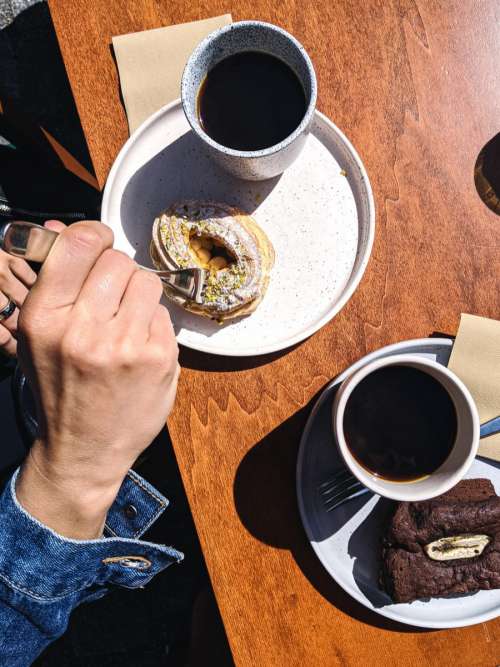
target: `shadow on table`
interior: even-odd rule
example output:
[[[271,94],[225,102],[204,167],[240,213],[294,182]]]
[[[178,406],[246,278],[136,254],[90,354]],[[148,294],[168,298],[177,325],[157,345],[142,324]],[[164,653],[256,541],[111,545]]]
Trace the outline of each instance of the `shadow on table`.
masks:
[[[12,22],[0,31],[0,137],[0,194],[11,207],[34,211],[73,212],[82,214],[69,216],[70,220],[97,216],[100,204],[100,193],[96,190],[89,155],[47,4],[39,2],[21,11]],[[66,158],[71,171],[62,163]]]
[[[297,503],[295,479],[299,439],[311,410],[318,398],[319,392],[306,406],[297,412],[254,446],[240,463],[234,480],[234,495],[237,512],[246,529],[259,540],[276,548],[290,550],[302,572],[321,595],[333,605],[360,621],[388,630],[398,632],[422,632],[426,630],[394,622],[370,611],[350,597],[330,576],[323,567],[308,542],[302,524]]]
[[[276,360],[300,347],[307,339],[301,342],[279,351],[273,353],[255,356],[245,357],[232,357],[220,355],[208,354],[187,348],[183,346],[180,347],[180,360],[181,366],[196,370],[211,372],[230,372],[247,370],[271,363]],[[437,332],[430,334],[430,338],[454,338],[448,334]],[[308,404],[311,408],[314,404],[315,398]],[[447,360],[447,356],[444,352],[443,361]],[[360,508],[357,505],[356,510]]]
[[[233,357],[220,355],[208,354],[180,346],[180,352],[179,361],[182,367],[208,372],[232,372],[243,371],[259,367],[273,362],[292,351],[298,348],[304,341],[284,349],[273,353],[261,355],[245,357]]]

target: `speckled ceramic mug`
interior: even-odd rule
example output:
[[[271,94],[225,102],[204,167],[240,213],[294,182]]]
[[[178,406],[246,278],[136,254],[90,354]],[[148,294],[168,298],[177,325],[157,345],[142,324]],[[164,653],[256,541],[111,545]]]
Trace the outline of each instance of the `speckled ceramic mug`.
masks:
[[[310,58],[300,43],[291,35],[275,25],[254,21],[243,21],[226,26],[210,34],[198,45],[189,58],[183,74],[181,86],[181,95],[184,112],[193,131],[204,144],[215,161],[227,171],[240,178],[250,180],[264,180],[281,174],[298,156],[303,147],[313,120],[317,95],[317,86],[315,72]],[[301,122],[291,134],[278,144],[257,151],[244,151],[228,148],[214,141],[203,129],[200,124],[197,111],[197,99],[200,87],[207,73],[220,61],[232,55],[247,51],[260,51],[279,58],[291,67],[300,80],[305,92],[307,103],[306,112]]]

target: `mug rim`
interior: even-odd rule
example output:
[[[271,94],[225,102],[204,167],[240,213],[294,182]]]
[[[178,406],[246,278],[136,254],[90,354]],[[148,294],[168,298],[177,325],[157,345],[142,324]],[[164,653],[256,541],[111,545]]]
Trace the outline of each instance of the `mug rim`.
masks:
[[[189,57],[182,74],[181,83],[181,101],[186,118],[192,130],[205,142],[218,151],[234,157],[251,158],[259,158],[269,156],[279,152],[292,143],[308,127],[315,112],[317,99],[317,80],[313,64],[306,50],[296,38],[285,30],[274,24],[265,22],[248,20],[229,24],[215,30],[205,37],[195,48]],[[221,35],[233,30],[250,26],[262,28],[281,34],[289,40],[301,55],[304,60],[311,79],[311,90],[305,114],[301,121],[294,131],[279,143],[264,149],[252,151],[244,151],[230,148],[213,140],[202,128],[197,118],[196,114],[192,114],[186,101],[187,95],[187,77],[200,56],[210,43]]]
[[[433,360],[414,354],[400,354],[374,360],[363,366],[351,376],[345,379],[337,391],[332,408],[332,422],[334,439],[345,464],[352,474],[365,486],[378,495],[394,500],[412,502],[430,499],[447,492],[460,481],[472,464],[478,450],[480,426],[477,407],[470,392],[460,378],[445,366]],[[424,492],[416,486],[420,480],[395,482],[375,475],[358,464],[363,472],[362,476],[354,464],[355,460],[347,445],[343,427],[343,419],[347,403],[354,390],[364,378],[380,368],[392,365],[412,365],[431,375],[427,369],[432,369],[449,380],[457,389],[464,399],[468,410],[467,415],[472,425],[472,437],[467,454],[456,470],[447,474],[445,479],[436,483],[432,492]],[[381,489],[379,482],[393,485],[391,490]],[[430,479],[446,462],[445,462],[423,479]],[[455,400],[446,386],[443,386],[456,405]],[[451,451],[456,447],[456,440]]]

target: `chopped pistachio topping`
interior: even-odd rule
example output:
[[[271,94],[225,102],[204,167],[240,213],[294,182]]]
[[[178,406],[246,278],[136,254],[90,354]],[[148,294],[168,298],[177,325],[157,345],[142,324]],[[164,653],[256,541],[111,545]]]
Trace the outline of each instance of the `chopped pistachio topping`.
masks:
[[[255,239],[241,223],[230,207],[214,204],[196,204],[191,201],[173,207],[160,216],[159,232],[161,241],[171,267],[187,268],[197,264],[195,255],[190,248],[190,240],[195,237],[208,237],[214,240],[218,246],[224,247],[226,252],[235,261],[222,268],[211,267],[202,294],[203,304],[217,317],[255,299],[259,295],[260,283],[261,259]]]

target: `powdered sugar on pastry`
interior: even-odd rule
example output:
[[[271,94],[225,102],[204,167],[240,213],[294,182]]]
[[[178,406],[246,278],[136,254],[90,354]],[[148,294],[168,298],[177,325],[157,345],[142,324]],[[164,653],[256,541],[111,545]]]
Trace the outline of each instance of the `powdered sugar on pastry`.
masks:
[[[235,208],[222,203],[186,201],[174,204],[154,220],[151,254],[157,268],[187,268],[191,266],[202,266],[210,271],[201,299],[202,304],[196,304],[178,295],[167,284],[164,289],[167,296],[190,311],[216,319],[220,321],[252,312],[263,297],[269,281],[269,273],[274,261],[274,251],[270,242],[252,217]]]

